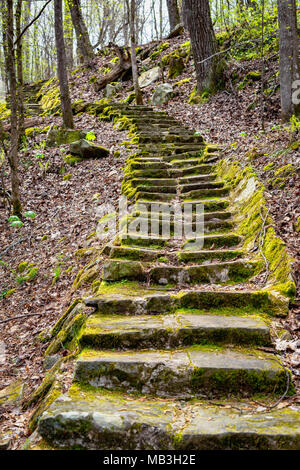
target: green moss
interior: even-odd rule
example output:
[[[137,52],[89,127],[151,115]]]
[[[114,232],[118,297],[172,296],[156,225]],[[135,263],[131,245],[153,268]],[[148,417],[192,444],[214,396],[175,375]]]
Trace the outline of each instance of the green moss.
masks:
[[[287,164],[275,170],[274,175],[276,177],[281,177],[279,178],[290,176],[292,176],[296,174],[296,167],[295,167],[291,164]]]
[[[183,79],[179,81],[174,84],[174,87],[181,87],[185,84],[190,82],[191,80],[191,78],[187,78]]]
[[[263,169],[265,170],[263,171],[268,171],[273,169],[275,165],[275,163],[273,162],[269,162],[269,163],[265,165]]]

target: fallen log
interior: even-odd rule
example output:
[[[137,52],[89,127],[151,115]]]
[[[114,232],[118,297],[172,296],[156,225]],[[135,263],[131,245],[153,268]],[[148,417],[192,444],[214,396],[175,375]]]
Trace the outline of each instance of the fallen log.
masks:
[[[129,50],[126,48],[122,48],[117,45],[110,43],[109,47],[113,48],[119,58],[119,63],[115,66],[111,72],[105,75],[99,80],[94,83],[94,88],[96,92],[98,92],[105,88],[109,83],[117,81],[130,73],[131,73],[131,56]]]
[[[39,126],[40,122],[41,121],[37,118],[32,118],[30,119],[26,119],[24,123],[24,129],[29,129],[27,128],[35,127]],[[3,128],[4,132],[10,132],[11,128],[11,124],[9,123],[4,125],[3,124]]]

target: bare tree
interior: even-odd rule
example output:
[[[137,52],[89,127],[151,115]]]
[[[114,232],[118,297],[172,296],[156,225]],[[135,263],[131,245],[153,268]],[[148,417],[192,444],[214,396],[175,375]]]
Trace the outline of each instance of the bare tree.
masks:
[[[297,28],[297,13],[295,0],[277,0],[278,4],[279,38],[280,77],[281,112],[282,119],[284,122],[289,120],[292,115],[300,112],[300,104],[293,103],[292,94],[293,96],[293,85],[300,77],[299,54],[299,50]]]
[[[55,26],[55,36],[56,40],[57,60],[57,65],[60,90],[61,101],[63,120],[64,126],[68,128],[74,128],[73,116],[72,112],[72,108],[69,91],[67,71],[67,64],[65,48],[63,28],[62,0],[54,0]]]
[[[222,63],[220,60],[220,56],[216,54],[217,50],[217,44],[213,28],[211,17],[209,0],[183,0],[183,15],[185,24],[190,34],[191,41],[197,77],[197,84],[198,92],[209,91],[214,91],[217,87],[222,74]]]

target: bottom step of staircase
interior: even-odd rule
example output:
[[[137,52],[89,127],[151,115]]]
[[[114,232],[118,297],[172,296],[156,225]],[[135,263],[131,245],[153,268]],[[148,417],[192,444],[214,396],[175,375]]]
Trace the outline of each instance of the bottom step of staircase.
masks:
[[[275,409],[268,412],[255,412],[244,403],[227,403],[222,406],[205,402],[180,402],[132,397],[90,388],[79,388],[75,383],[66,395],[61,395],[41,417],[38,430],[43,439],[53,447],[69,449],[128,450],[239,450],[296,450],[300,448],[300,428],[299,424],[300,412],[296,408]]]

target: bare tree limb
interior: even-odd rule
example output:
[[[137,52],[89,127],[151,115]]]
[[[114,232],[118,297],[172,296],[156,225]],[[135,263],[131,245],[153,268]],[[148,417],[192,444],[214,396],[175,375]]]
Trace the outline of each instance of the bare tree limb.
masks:
[[[37,21],[42,14],[43,12],[50,3],[53,0],[48,0],[46,3],[39,12],[33,20],[27,25],[16,39],[14,42],[14,45],[16,45],[21,39],[25,33],[35,21]]]

